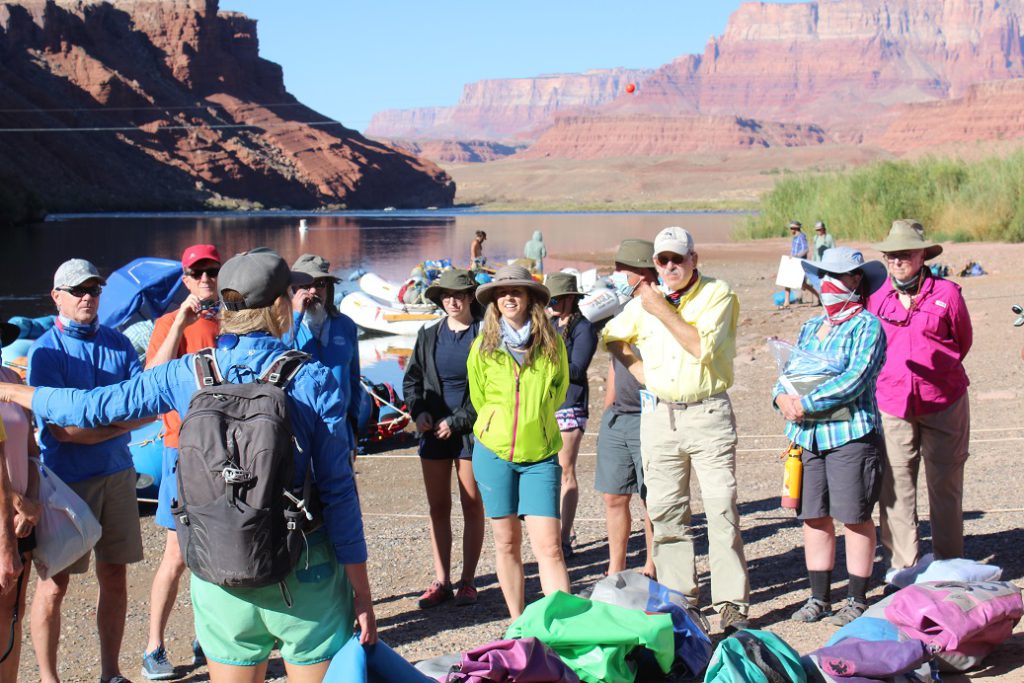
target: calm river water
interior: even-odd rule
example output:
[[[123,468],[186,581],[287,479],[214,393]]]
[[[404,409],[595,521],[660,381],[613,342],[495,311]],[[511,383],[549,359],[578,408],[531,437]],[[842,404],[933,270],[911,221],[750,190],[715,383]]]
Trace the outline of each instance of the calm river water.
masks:
[[[612,253],[620,240],[631,237],[650,239],[664,226],[680,225],[690,230],[698,243],[726,242],[740,215],[717,213],[491,213],[455,210],[314,214],[285,212],[184,214],[115,214],[55,217],[47,222],[7,231],[6,248],[0,252],[0,271],[5,275],[0,290],[0,316],[50,314],[53,308],[49,295],[56,266],[70,257],[87,258],[105,274],[142,255],[177,259],[187,244],[216,243],[224,257],[258,246],[271,246],[290,262],[306,251],[325,256],[342,278],[359,267],[393,281],[406,277],[413,265],[427,259],[451,258],[456,265],[468,264],[469,246],[476,229],[489,233],[483,249],[491,264],[522,255],[523,246],[535,230],[541,230],[550,254]],[[364,364],[376,358],[383,365],[373,379],[392,381],[400,369],[394,362],[401,357],[401,337],[389,342],[366,345]],[[303,217],[309,226],[304,233],[297,228]]]

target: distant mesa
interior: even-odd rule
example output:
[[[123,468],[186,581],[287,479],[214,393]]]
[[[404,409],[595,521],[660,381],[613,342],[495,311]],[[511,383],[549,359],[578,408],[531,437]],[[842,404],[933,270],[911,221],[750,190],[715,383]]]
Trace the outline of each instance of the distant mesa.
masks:
[[[51,211],[148,210],[263,207],[317,208],[327,206],[359,208],[451,206],[455,192],[454,182],[440,167],[407,151],[368,138],[303,105],[285,90],[281,67],[258,56],[256,21],[236,12],[219,12],[217,0],[178,0],[111,2],[95,0],[9,0],[0,3],[0,78],[0,129],[35,129],[32,133],[5,132],[0,138],[0,179]]]
[[[567,158],[593,158],[624,153],[657,156],[698,149],[837,143],[877,145],[899,153],[938,140],[960,141],[1024,137],[1024,129],[1007,107],[1019,85],[1006,85],[1003,90],[982,83],[1024,80],[1024,0],[830,0],[823,2],[742,4],[731,16],[722,35],[710,39],[701,55],[685,54],[656,69],[605,69],[576,74],[479,81],[466,86],[458,103],[450,107],[383,111],[374,116],[367,134],[394,139],[486,140],[531,146],[516,157],[563,156]],[[744,137],[742,121],[757,123]],[[967,111],[977,112],[977,120],[968,120]]]

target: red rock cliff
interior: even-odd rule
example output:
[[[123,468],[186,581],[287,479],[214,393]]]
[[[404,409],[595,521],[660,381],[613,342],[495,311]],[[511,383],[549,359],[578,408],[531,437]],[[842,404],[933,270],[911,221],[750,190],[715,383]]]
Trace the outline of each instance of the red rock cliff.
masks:
[[[35,129],[39,132],[6,132],[0,136],[0,175],[15,179],[39,196],[49,210],[163,209],[242,204],[314,208],[335,203],[354,208],[444,206],[452,204],[455,185],[440,168],[409,153],[363,137],[298,102],[284,88],[281,67],[259,57],[255,21],[237,13],[218,13],[217,0],[126,0],[115,3],[92,0],[23,0],[0,2],[0,129]]]

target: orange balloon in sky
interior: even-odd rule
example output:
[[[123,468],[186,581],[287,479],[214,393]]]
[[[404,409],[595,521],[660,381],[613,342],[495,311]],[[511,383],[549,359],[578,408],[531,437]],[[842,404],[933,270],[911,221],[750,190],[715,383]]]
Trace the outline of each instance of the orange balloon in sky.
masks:
[[[627,93],[632,93],[634,92],[636,88],[635,84],[631,83],[630,83],[626,85],[625,89]]]

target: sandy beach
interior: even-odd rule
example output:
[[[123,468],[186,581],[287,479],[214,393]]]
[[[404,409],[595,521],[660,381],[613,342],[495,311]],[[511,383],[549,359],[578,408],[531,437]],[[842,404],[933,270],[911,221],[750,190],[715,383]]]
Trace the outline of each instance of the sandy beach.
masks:
[[[818,310],[810,305],[799,305],[778,312],[771,301],[779,255],[788,252],[788,239],[738,244],[698,244],[702,271],[728,281],[740,296],[741,312],[737,341],[736,382],[730,392],[739,426],[738,473],[743,530],[753,592],[751,614],[754,627],[775,631],[802,654],[822,646],[836,627],[823,624],[797,624],[786,619],[808,596],[800,529],[791,512],[780,509],[782,422],[770,405],[770,387],[778,372],[764,342],[771,335],[794,340],[801,324]],[[958,270],[967,260],[979,261],[989,274],[978,278],[952,278],[961,285],[974,323],[975,343],[965,363],[971,380],[972,445],[965,486],[966,556],[1002,566],[1004,579],[1024,583],[1024,511],[1017,471],[1024,434],[1021,348],[1024,344],[1024,329],[1014,329],[1010,305],[1024,298],[1017,269],[1024,258],[1024,245],[988,244],[949,244],[938,260]],[[493,546],[488,532],[478,576],[479,604],[468,607],[442,606],[428,611],[417,609],[416,599],[432,580],[426,501],[417,458],[411,448],[359,458],[357,468],[380,637],[412,661],[467,649],[502,636],[509,622],[494,572]],[[579,460],[580,503],[577,521],[578,547],[569,567],[575,593],[601,578],[607,559],[602,502],[593,487],[596,435],[605,390],[606,354],[598,353],[590,370],[592,413]],[[60,663],[64,681],[95,681],[98,676],[98,646],[95,631],[94,580],[88,575],[74,579],[64,606]],[[149,589],[165,540],[146,509],[143,525],[147,559],[129,569],[130,606],[121,663],[124,674],[138,683],[140,660],[147,634]],[[983,670],[943,680],[1024,681],[1024,630],[1019,625],[1012,638],[989,657]],[[171,619],[167,643],[171,660],[183,666],[188,663],[193,632],[186,580]],[[611,254],[586,253],[554,254],[547,268],[588,263],[610,268]],[[22,681],[38,680],[28,632],[21,664]],[[630,544],[630,567],[642,565],[643,542],[638,521]],[[540,596],[535,566],[526,547],[528,601]],[[694,495],[699,552],[707,552],[700,498]],[[706,554],[701,557],[702,606],[710,617]],[[207,681],[206,670],[182,666],[183,680]],[[883,567],[877,562],[870,598],[880,597]],[[845,569],[838,570],[834,595],[845,596]],[[927,538],[927,500],[920,500],[923,532]],[[271,664],[271,675],[284,679],[279,659]],[[461,525],[456,500],[454,511],[457,544]],[[717,625],[712,617],[712,634],[718,639]],[[844,562],[840,542],[837,567]],[[867,258],[879,256],[866,247]]]

